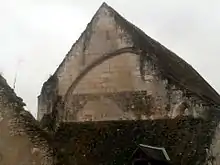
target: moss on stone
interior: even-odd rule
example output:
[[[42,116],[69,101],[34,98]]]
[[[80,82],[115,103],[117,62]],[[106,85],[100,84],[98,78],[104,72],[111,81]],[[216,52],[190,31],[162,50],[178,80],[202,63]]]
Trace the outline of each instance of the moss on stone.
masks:
[[[156,146],[165,147],[170,157],[173,164],[202,164],[206,158],[206,151],[209,147],[217,122],[199,119],[185,118],[180,119],[174,119],[147,121],[117,121],[95,122],[73,123],[62,123],[55,135],[54,147],[56,155],[57,164],[62,164],[69,165],[74,163],[82,165],[88,165],[86,164],[95,165],[102,164],[106,165],[115,164],[127,164],[128,160],[139,143]]]
[[[12,88],[8,85],[6,80],[0,75],[0,96],[3,97],[4,97],[5,101],[7,101],[9,103],[14,103],[12,104],[19,106],[17,107],[21,106],[21,107],[25,106],[25,102],[24,104],[23,99],[17,96]]]

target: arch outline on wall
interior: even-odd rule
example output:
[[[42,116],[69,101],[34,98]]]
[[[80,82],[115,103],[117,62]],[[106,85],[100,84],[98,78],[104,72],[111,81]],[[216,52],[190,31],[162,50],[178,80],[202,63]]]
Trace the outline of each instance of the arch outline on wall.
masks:
[[[122,48],[110,53],[108,53],[100,57],[89,65],[84,69],[82,71],[75,79],[71,85],[68,89],[64,97],[64,101],[65,103],[67,99],[72,93],[76,87],[80,82],[89,72],[91,70],[97,66],[110,59],[117,56],[121,55],[125,53],[132,53],[138,55],[144,54],[143,53],[143,51],[134,47],[124,47],[126,48]]]

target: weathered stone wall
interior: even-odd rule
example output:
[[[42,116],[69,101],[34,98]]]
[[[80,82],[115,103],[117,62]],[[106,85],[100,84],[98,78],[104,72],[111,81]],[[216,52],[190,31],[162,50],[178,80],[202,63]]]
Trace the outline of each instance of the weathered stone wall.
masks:
[[[60,164],[70,165],[75,164],[93,165],[102,164],[110,165],[115,164],[130,164],[129,160],[137,147],[137,144],[145,144],[165,148],[171,160],[171,164],[178,165],[215,165],[206,163],[207,152],[212,141],[212,139],[217,123],[218,122],[211,119],[207,120],[185,117],[183,118],[151,120],[137,121],[110,121],[94,122],[72,123],[62,123],[55,135],[55,142],[57,150],[56,155],[57,159]]]
[[[72,92],[72,96],[65,101],[65,112],[74,111],[74,104],[72,103],[74,99],[74,95],[89,94],[114,93],[138,91],[145,91],[146,93],[145,97],[150,97],[152,105],[143,111],[139,115],[143,119],[152,118],[150,119],[170,117],[173,118],[179,115],[192,115],[196,117],[203,115],[207,107],[204,102],[194,95],[187,96],[185,89],[178,88],[161,75],[156,65],[155,66],[156,61],[145,61],[144,66],[144,81],[141,77],[140,65],[142,65],[140,55],[130,53],[126,53],[119,56],[114,57],[102,63],[94,68],[80,81]],[[127,47],[135,44],[132,41],[131,36],[117,26],[114,20],[105,8],[100,11],[99,19],[96,23],[96,27],[91,26],[94,29],[90,35],[89,43],[85,50],[88,54],[85,55],[84,62],[85,65],[90,64],[99,57],[101,53],[114,51],[120,48]],[[83,117],[88,115],[93,111],[97,114],[102,111],[104,102],[99,100],[95,103],[91,103],[89,107],[89,114],[86,113],[86,109],[82,109],[82,112],[78,113],[76,116],[83,115],[76,120],[81,121]],[[124,107],[119,110],[128,113],[129,113],[130,119],[134,119],[134,113],[128,110],[124,111]],[[120,116],[115,115],[115,121],[124,115],[118,115]],[[151,111],[151,115],[146,115],[145,111]],[[100,119],[98,116],[94,116],[93,118],[98,118],[101,120],[107,120],[107,118]],[[127,100],[122,100],[120,101],[124,102]],[[66,117],[70,119],[71,121],[71,117]],[[135,108],[138,105],[134,105]]]
[[[80,82],[77,86],[73,92],[73,94],[77,94],[77,93],[81,94],[90,93],[97,93],[116,92],[127,91],[140,90],[141,88],[141,83],[137,83],[139,82],[141,78],[136,76],[135,73],[138,72],[140,77],[140,73],[138,68],[136,69],[138,66],[139,61],[138,60],[138,56],[136,55],[131,55],[123,54],[123,55],[110,59],[100,64],[89,72]]]
[[[40,129],[39,123],[37,122],[31,114],[23,109],[24,104],[21,99],[17,97],[13,90],[8,86],[4,78],[0,77],[0,164],[3,165],[52,165],[52,156],[51,158],[52,151],[50,148],[47,133]]]
[[[56,76],[51,76],[48,80],[48,81],[44,83],[40,96],[38,96],[38,108],[37,119],[40,120],[41,120],[44,114],[46,114],[51,113],[53,108],[54,102],[55,102],[57,98],[58,84],[58,80]]]
[[[220,120],[220,114],[218,109],[214,110],[215,109],[210,109],[209,117],[209,121],[210,121],[209,125],[213,125],[211,124],[216,123],[214,129],[212,130],[213,134],[211,137],[210,144],[206,149],[206,155],[207,153],[206,160],[204,163],[206,165],[220,165],[220,150],[219,152],[220,144],[220,123],[219,118]],[[208,131],[207,133],[209,133]]]
[[[210,145],[210,149],[207,149],[207,152],[208,156],[206,162],[207,160],[207,164],[214,165],[220,165],[220,150],[219,152],[220,144],[220,124],[219,124],[216,129],[215,134],[213,137],[212,144]]]
[[[187,94],[185,90],[178,88],[160,75],[158,74],[158,70],[148,63],[145,68],[144,80],[141,78],[139,62],[137,59],[133,64],[136,64],[136,68],[134,67],[129,70],[122,70],[127,66],[118,67],[123,71],[117,70],[117,66],[115,66],[115,72],[110,70],[104,70],[104,65],[107,69],[108,64],[102,63],[89,72],[78,84],[67,99],[65,104],[66,118],[67,122],[71,120],[82,121],[85,116],[91,116],[92,111],[94,111],[93,116],[93,120],[133,119],[137,118],[142,119],[173,118],[179,115],[191,115],[195,117],[204,117],[206,108],[208,108],[203,101],[194,95]],[[103,116],[108,116],[107,111],[104,111],[105,107],[114,107],[114,104],[118,105],[120,104],[123,106],[116,107],[112,110],[108,109],[112,112],[118,110],[114,117],[108,118]],[[77,103],[76,102],[76,97],[83,97],[86,95],[93,95],[94,99],[87,97]],[[106,94],[112,102],[111,106],[105,101]],[[81,117],[72,118],[71,114],[78,113],[75,115]],[[115,97],[121,97],[118,103],[115,99]],[[122,73],[117,78],[115,75]],[[98,97],[95,102],[94,101],[95,96]],[[132,56],[138,58],[137,54]],[[112,58],[107,62],[111,63]],[[103,75],[106,75],[105,79],[103,79]],[[99,118],[101,114],[104,118]],[[117,56],[112,59],[117,59]],[[89,109],[87,106],[89,103]]]
[[[0,164],[3,165],[31,165],[33,164],[40,165],[42,157],[41,157],[40,153],[35,152],[34,154],[33,152],[34,148],[33,144],[29,141],[28,137],[24,135],[20,136],[14,136],[10,135],[10,130],[9,126],[10,122],[8,119],[2,119],[0,123]]]
[[[206,103],[196,96],[175,84],[163,76],[157,67],[156,60],[153,59],[144,61],[139,54],[129,53],[125,53],[119,56],[114,57],[100,64],[91,70],[82,79],[72,91],[68,90],[73,82],[80,73],[88,66],[106,53],[113,52],[121,48],[133,46],[134,45],[131,34],[119,26],[109,9],[105,7],[101,7],[98,11],[85,31],[79,39],[73,46],[64,60],[53,76],[57,78],[56,86],[49,90],[55,95],[53,96],[62,96],[64,101],[64,106],[59,110],[63,117],[62,120],[74,121],[90,120],[92,114],[94,120],[116,120],[126,118],[132,119],[137,118],[142,119],[173,118],[179,115],[191,115],[195,117],[204,116],[207,107]],[[139,115],[123,107],[115,107],[117,104],[114,100],[114,98],[110,98],[112,104],[110,105],[105,103],[106,99],[88,100],[85,105],[81,106],[81,112],[76,108],[78,103],[76,103],[75,98],[82,95],[91,94],[100,96],[101,94],[115,95],[116,92],[119,95],[124,92],[131,93],[145,90],[146,94],[144,97],[150,98],[151,106],[146,106],[144,111],[139,112]],[[39,119],[41,119],[44,113],[51,113],[52,109],[51,108],[54,103],[54,98],[43,97],[45,89],[43,88],[39,101]],[[110,113],[103,109],[104,106],[112,107],[116,108]],[[100,118],[100,114],[102,116],[110,115],[112,117],[106,117]],[[71,94],[66,98],[64,98],[67,92]],[[137,107],[138,102],[134,104],[133,107]],[[143,79],[140,68],[142,68],[144,72],[142,73]],[[148,55],[153,57],[153,53]],[[50,82],[47,86],[52,86]],[[121,101],[126,103],[126,99]],[[150,112],[152,113],[146,113],[146,111]]]
[[[53,76],[58,78],[57,87],[58,95],[63,96],[65,95],[68,89],[72,83],[81,71],[93,61],[104,54],[126,46],[123,41],[124,35],[122,35],[123,32],[117,27],[114,18],[110,14],[105,8],[101,8],[96,14],[96,15],[88,26],[86,30],[79,39],[73,46],[66,57],[57,70]],[[43,86],[39,102],[38,110],[40,114],[47,112],[51,112],[47,108],[50,101],[47,97],[42,98],[42,95],[47,96],[44,94],[45,88]],[[120,62],[125,62],[124,58],[119,57],[121,58]],[[42,114],[38,118],[39,120],[42,118]],[[48,84],[44,86],[48,86],[52,83],[48,83]],[[106,67],[106,65],[101,65],[105,68]],[[52,88],[51,91],[55,91]],[[131,60],[129,63],[131,64]],[[115,65],[117,65],[118,61]],[[101,69],[101,73],[103,72]]]

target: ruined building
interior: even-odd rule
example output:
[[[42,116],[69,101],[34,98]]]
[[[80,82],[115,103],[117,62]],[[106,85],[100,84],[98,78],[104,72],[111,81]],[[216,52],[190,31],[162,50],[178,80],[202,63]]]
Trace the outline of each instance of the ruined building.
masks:
[[[207,110],[212,105],[220,105],[220,97],[212,87],[187,63],[175,54],[148,36],[142,31],[127,21],[109,6],[103,4],[96,13],[87,27],[80,37],[72,47],[60,65],[55,72],[43,86],[40,96],[38,98],[38,118],[40,121],[44,114],[52,113],[52,109],[59,99],[59,109],[57,111],[58,120],[63,121],[80,121],[91,120],[95,121],[106,120],[131,120],[139,118],[142,119],[153,119],[172,118],[178,115],[189,115],[195,117],[204,116]]]
[[[35,120],[33,116],[27,111],[23,109],[24,104],[21,98],[17,97],[13,90],[9,87],[5,79],[0,75],[0,164],[3,165],[52,165],[53,161],[53,150],[49,144],[50,138],[49,134],[42,129],[39,122]]]
[[[11,90],[7,90],[10,95],[5,96],[6,91],[4,86],[0,86],[3,91],[0,95],[10,99],[12,94],[14,99],[8,100],[7,105],[1,103],[0,111],[2,118],[0,122],[0,131],[23,132],[10,135],[12,139],[18,137],[24,137],[27,150],[22,151],[27,153],[29,157],[25,161],[48,165],[101,165],[124,164],[129,165],[134,163],[134,156],[138,150],[137,147],[141,144],[165,148],[170,159],[168,163],[184,165],[220,165],[220,96],[189,64],[159,43],[148,36],[138,28],[126,20],[107,4],[103,3],[94,16],[83,33],[73,46],[53,75],[43,85],[38,101],[38,115],[36,120],[27,112],[23,110],[21,103]],[[0,140],[0,161],[9,160],[4,153],[4,148]],[[150,158],[158,161],[162,161],[155,153],[147,154]],[[22,156],[17,156],[17,162],[23,162]],[[16,145],[14,149],[20,149],[20,145]],[[8,118],[5,112],[11,112]],[[4,123],[8,123],[9,127],[5,127]],[[5,142],[11,140],[4,137]],[[9,138],[9,132],[5,133]]]

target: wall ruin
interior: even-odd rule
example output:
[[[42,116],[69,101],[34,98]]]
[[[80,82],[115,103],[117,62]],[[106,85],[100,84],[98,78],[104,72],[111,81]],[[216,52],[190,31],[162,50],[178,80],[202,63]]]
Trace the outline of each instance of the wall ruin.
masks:
[[[56,81],[50,82],[46,82],[39,97],[38,121],[42,118],[44,114],[52,113],[53,106],[55,105],[55,101],[58,96],[62,98],[62,105],[58,111],[58,118],[62,121],[77,121],[90,120],[92,113],[94,118],[101,120],[107,120],[111,118],[100,118],[96,112],[102,112],[104,102],[99,98],[110,99],[113,107],[117,104],[118,113],[110,120],[126,119],[147,119],[170,118],[174,118],[179,115],[188,115],[196,117],[204,117],[210,105],[204,99],[187,89],[175,82],[165,76],[161,71],[160,65],[154,55],[154,52],[147,52],[143,55],[132,52],[127,52],[109,59],[100,63],[88,72],[80,81],[73,90],[71,87],[78,76],[89,66],[100,58],[106,56],[107,53],[113,52],[123,48],[135,46],[139,40],[134,40],[135,27],[129,31],[121,25],[119,16],[115,16],[109,7],[103,5],[97,12],[77,42],[73,46],[53,76]],[[138,97],[132,97],[134,104],[130,106],[135,108],[126,107],[128,103],[126,99],[121,101],[124,107],[120,105],[114,100],[115,94],[118,97],[126,97],[121,95],[128,93],[133,94]],[[98,100],[86,100],[80,100],[76,97],[82,98],[87,96],[90,99],[90,95],[97,96]],[[88,114],[84,108],[85,104],[89,104]],[[141,104],[143,110],[138,110],[138,104]],[[140,98],[139,92],[147,93]],[[154,44],[149,42],[144,44],[147,46]],[[127,116],[125,118],[121,116]],[[84,112],[79,112],[81,110]]]
[[[28,111],[25,111],[23,107],[25,104],[23,103],[21,98],[17,97],[13,90],[10,88],[4,78],[0,76],[0,164],[3,165],[52,165],[53,161],[51,155],[52,151],[50,148],[47,137],[47,133],[40,129],[40,125]]]
[[[74,115],[78,116],[80,114],[87,116],[87,115],[83,108],[87,102],[91,101],[91,97],[85,97],[88,95],[93,96],[93,100],[99,98],[97,104],[104,104],[100,100],[100,98],[107,98],[111,100],[120,107],[120,110],[130,117],[124,119],[146,119],[169,118],[174,118],[179,115],[190,115],[196,117],[204,117],[206,108],[208,108],[202,100],[194,95],[187,96],[186,91],[181,89],[170,83],[159,74],[158,70],[149,63],[144,67],[144,81],[142,78],[139,63],[139,55],[133,55],[136,59],[137,62],[133,61],[134,67],[129,69],[127,62],[127,69],[122,62],[121,71],[114,66],[114,71],[102,68],[110,68],[114,61],[111,64],[111,59],[97,66],[90,71],[82,79],[68,96],[65,103],[66,121],[82,121],[83,116],[82,115],[80,120],[73,117]],[[93,104],[94,107],[90,106],[89,111],[102,112],[98,105]],[[118,116],[115,116],[114,120],[123,119],[122,114]],[[101,120],[107,120],[107,118],[102,118],[97,117]],[[114,75],[120,74],[122,75],[117,78]],[[106,75],[104,80],[102,75]],[[79,113],[82,109],[84,113]],[[122,57],[127,58],[123,54]],[[114,57],[116,61],[118,57]],[[127,70],[129,74],[125,74]],[[124,82],[124,86],[120,84]],[[98,116],[94,116],[91,118],[95,118]],[[101,105],[100,108],[104,108]],[[132,55],[127,55],[128,57]]]

